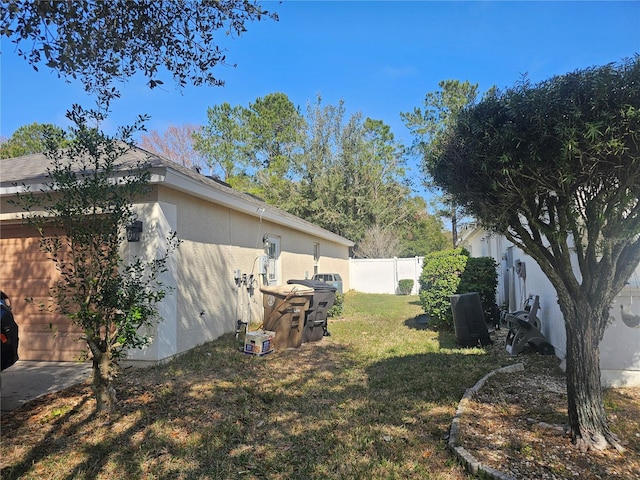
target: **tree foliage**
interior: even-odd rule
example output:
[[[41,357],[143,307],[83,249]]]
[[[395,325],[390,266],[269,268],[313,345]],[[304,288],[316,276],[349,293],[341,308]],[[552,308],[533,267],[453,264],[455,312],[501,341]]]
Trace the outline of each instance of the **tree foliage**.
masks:
[[[67,145],[69,140],[66,133],[63,129],[52,124],[40,124],[35,122],[31,124],[19,127],[12,135],[9,139],[0,142],[0,159],[11,158],[31,154],[42,153],[53,148],[62,147]]]
[[[290,176],[293,171],[297,156],[300,155],[305,127],[304,117],[284,93],[273,93],[257,99],[246,107],[240,105],[232,106],[226,102],[208,108],[208,123],[194,137],[194,148],[203,156],[214,173],[219,175],[229,184],[279,206],[285,209],[294,201]]]
[[[73,141],[68,148],[48,151],[51,164],[48,170],[48,179],[42,192],[24,191],[15,202],[28,212],[25,216],[26,222],[41,233],[41,247],[55,263],[60,277],[52,289],[54,308],[80,326],[93,364],[93,387],[99,411],[105,404],[112,410],[115,406],[115,392],[113,385],[117,362],[128,349],[142,347],[151,340],[144,334],[145,328],[152,326],[157,317],[157,305],[164,297],[167,290],[162,284],[161,275],[166,269],[167,259],[177,244],[175,237],[169,238],[167,250],[157,258],[147,261],[137,258],[125,263],[121,252],[125,228],[134,218],[133,201],[148,191],[149,172],[144,164],[124,164],[120,160],[130,147],[127,142],[135,127],[121,129],[121,139],[109,137],[89,125],[89,120],[104,120],[95,112],[86,112],[77,107],[67,114],[77,127],[71,129]]]
[[[222,81],[211,70],[218,64],[229,65],[224,47],[219,44],[223,34],[238,35],[246,31],[245,23],[266,18],[277,20],[277,15],[264,10],[257,2],[246,0],[138,0],[134,1],[120,0],[101,1],[89,0],[56,1],[4,0],[2,9],[1,32],[16,44],[18,54],[24,58],[36,69],[43,64],[65,78],[79,78],[88,92],[115,93],[111,86],[114,80],[121,80],[139,73],[146,78],[151,88],[163,84],[162,75],[166,70],[181,88],[188,83],[195,85],[223,85]]]
[[[611,304],[640,261],[640,62],[637,56],[621,63],[591,68],[555,77],[536,85],[524,80],[510,89],[490,92],[477,104],[461,113],[441,149],[441,154],[428,166],[433,179],[484,224],[501,233],[535,259],[555,288],[567,331],[567,376],[570,423],[574,440],[584,448],[618,445],[608,426],[602,401],[598,347],[608,323]],[[577,262],[577,271],[571,266],[574,258]]]
[[[295,157],[300,152],[305,124],[304,118],[299,110],[291,101],[286,94],[277,92],[256,99],[245,111],[248,134],[247,143],[250,154],[258,160],[264,168],[284,175],[288,172]]]
[[[417,230],[428,231],[431,240],[440,245],[431,229],[437,228],[426,216],[426,204],[413,199],[405,170],[405,149],[394,138],[390,128],[381,121],[365,118],[358,112],[348,117],[343,102],[336,105],[323,105],[320,97],[308,105],[305,117],[284,93],[274,93],[258,99],[247,106],[233,106],[225,103],[208,108],[209,122],[194,137],[194,145],[216,171],[223,173],[224,180],[234,187],[263,198],[267,202],[334,232],[358,242],[366,238],[366,256],[374,255],[371,245],[377,244],[375,255],[387,254],[393,256],[406,250],[422,256],[421,248],[430,251]],[[395,240],[383,248],[380,241],[382,237]]]
[[[251,103],[245,113],[245,124],[247,128],[247,149],[250,156],[258,162],[258,167],[255,174],[257,187],[251,192],[262,198],[269,203],[277,205],[286,210],[290,210],[295,200],[295,191],[291,177],[297,157],[300,155],[304,133],[306,123],[300,109],[294,105],[284,93],[272,93]]]
[[[461,294],[475,292],[479,294],[484,314],[485,322],[495,325],[499,324],[499,310],[497,315],[496,297],[498,282],[497,264],[492,257],[469,257],[464,270],[461,274],[457,292]]]
[[[208,123],[192,135],[193,147],[200,156],[204,158],[211,174],[218,176],[226,182],[232,183],[236,177],[240,176],[251,166],[256,166],[247,149],[246,130],[244,126],[245,109],[239,105],[232,107],[229,103],[225,102],[221,104],[209,107],[207,111]]]
[[[202,168],[203,160],[194,147],[193,136],[199,132],[200,127],[192,124],[187,124],[179,125],[169,124],[166,130],[161,133],[156,130],[152,130],[147,134],[142,134],[140,138],[140,147],[181,165],[191,168]]]
[[[469,252],[461,248],[457,248],[430,253],[425,256],[423,267],[419,280],[421,289],[419,294],[421,303],[430,318],[430,324],[437,329],[453,330],[453,318],[451,308],[450,297],[457,293],[461,275],[464,271],[469,259]]]
[[[409,200],[408,207],[411,213],[406,224],[400,229],[401,243],[401,250],[399,256],[405,257],[424,256],[430,253],[446,249],[451,243],[450,237],[446,232],[442,221],[439,215],[433,215],[428,212],[426,201],[421,197],[414,197]]]
[[[303,154],[298,164],[299,189],[301,200],[291,212],[357,242],[363,238],[367,229],[376,225],[385,229],[396,229],[402,226],[410,216],[408,201],[411,193],[405,171],[405,158],[403,146],[396,142],[388,126],[381,121],[362,117],[361,113],[356,113],[347,118],[343,102],[335,106],[322,104],[319,97],[314,105],[309,103],[307,117],[308,129]]]
[[[478,93],[478,84],[471,84],[467,81],[463,82],[456,80],[445,80],[438,82],[439,90],[427,93],[421,107],[415,107],[412,112],[404,112],[400,114],[405,124],[414,137],[412,148],[421,155],[425,167],[434,159],[438,157],[447,133],[455,124],[457,114],[466,107],[475,103]],[[430,172],[427,168],[423,168],[425,172]]]
[[[431,180],[429,174],[429,166],[439,156],[448,131],[455,125],[456,118],[459,112],[476,101],[478,93],[478,84],[471,84],[467,81],[463,82],[456,80],[445,80],[438,83],[440,89],[426,94],[422,107],[417,107],[411,112],[404,112],[400,114],[405,125],[410,131],[414,138],[411,148],[412,152],[418,155],[421,160],[422,169],[425,174],[425,185],[433,190],[436,186]],[[462,214],[458,205],[445,192],[437,197],[438,201],[437,213],[442,216],[450,218],[452,226],[452,239],[453,247],[457,247],[457,223]]]
[[[354,254],[355,258],[392,258],[400,255],[401,241],[396,231],[388,228],[383,228],[378,225],[373,225],[366,230],[364,236],[358,243],[355,249]]]

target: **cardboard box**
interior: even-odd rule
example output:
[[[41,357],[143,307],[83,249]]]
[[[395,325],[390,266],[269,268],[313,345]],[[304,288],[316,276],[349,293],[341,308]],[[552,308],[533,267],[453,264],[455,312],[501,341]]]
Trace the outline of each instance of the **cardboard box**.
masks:
[[[259,330],[255,331],[246,332],[244,346],[244,353],[262,356],[272,352],[273,350],[273,340],[275,336],[275,332],[266,330]]]

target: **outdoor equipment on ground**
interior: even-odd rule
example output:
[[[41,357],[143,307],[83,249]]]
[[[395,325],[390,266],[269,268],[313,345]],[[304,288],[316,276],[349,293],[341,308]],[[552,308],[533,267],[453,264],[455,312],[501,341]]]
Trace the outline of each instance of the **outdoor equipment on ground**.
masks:
[[[264,318],[263,323],[263,329],[276,332],[273,344],[275,350],[290,348],[300,348],[302,341],[302,333],[304,325],[305,313],[309,308],[309,304],[314,292],[313,288],[297,284],[290,284],[286,285],[264,286],[260,289],[263,295]]]
[[[522,311],[505,314],[505,319],[509,327],[509,331],[506,340],[506,351],[512,355],[516,355],[522,352],[527,345],[531,345],[540,353],[544,355],[551,355],[555,354],[555,348],[549,343],[541,332],[542,326],[541,320],[537,316],[539,309],[539,296],[536,295],[529,311]]]
[[[457,343],[462,347],[489,346],[492,342],[490,338],[479,294],[475,292],[456,295],[450,297],[452,312]]]

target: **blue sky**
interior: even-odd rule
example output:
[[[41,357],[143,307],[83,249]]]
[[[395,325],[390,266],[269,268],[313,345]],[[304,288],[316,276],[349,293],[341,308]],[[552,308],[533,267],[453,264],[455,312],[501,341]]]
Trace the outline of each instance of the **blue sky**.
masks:
[[[138,114],[150,114],[147,128],[162,131],[170,124],[205,124],[207,107],[224,102],[246,106],[257,98],[275,92],[283,92],[304,111],[306,104],[320,93],[324,104],[335,104],[342,98],[349,114],[358,111],[366,117],[382,120],[391,127],[397,139],[409,145],[411,139],[398,114],[420,105],[426,93],[437,89],[439,81],[446,79],[468,80],[484,91],[493,85],[500,87],[512,86],[525,73],[535,82],[581,68],[613,62],[640,52],[640,1],[616,2],[338,2],[262,2],[267,8],[278,12],[280,22],[266,21],[248,24],[246,33],[236,38],[222,37],[230,63],[237,63],[237,68],[218,66],[216,74],[227,82],[225,87],[191,87],[179,91],[166,76],[162,89],[148,90],[143,78],[133,78],[121,86],[123,94],[114,106],[105,130],[132,123]],[[2,37],[0,135],[8,137],[20,126],[34,122],[67,125],[64,113],[74,102],[90,107],[94,100],[86,95],[78,83],[66,83],[42,65],[37,73],[17,56],[13,45]]]

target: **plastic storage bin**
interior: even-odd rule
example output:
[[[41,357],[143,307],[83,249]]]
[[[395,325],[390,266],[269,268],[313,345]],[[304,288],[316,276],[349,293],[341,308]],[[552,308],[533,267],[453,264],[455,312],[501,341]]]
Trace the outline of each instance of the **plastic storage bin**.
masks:
[[[305,313],[308,309],[311,298],[314,293],[313,288],[298,284],[286,284],[288,285],[264,286],[260,289],[263,295],[264,318],[263,323],[263,329],[276,332],[273,342],[275,350],[290,348],[299,348],[302,342],[302,334],[304,325]]]
[[[296,280],[288,280],[288,284],[298,284],[313,288],[314,293],[310,301],[308,310],[305,313],[305,319],[302,337],[302,343],[322,340],[323,336],[328,335],[328,311],[334,306],[337,287],[323,281],[317,280]]]

